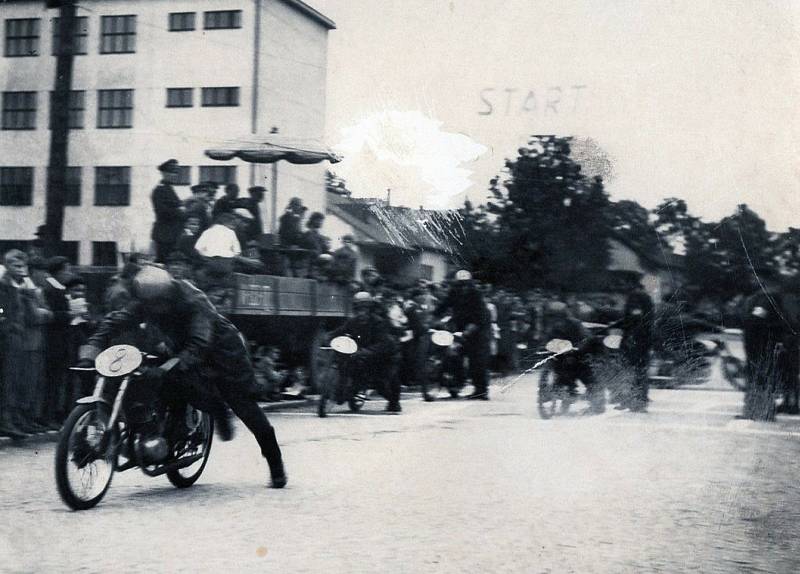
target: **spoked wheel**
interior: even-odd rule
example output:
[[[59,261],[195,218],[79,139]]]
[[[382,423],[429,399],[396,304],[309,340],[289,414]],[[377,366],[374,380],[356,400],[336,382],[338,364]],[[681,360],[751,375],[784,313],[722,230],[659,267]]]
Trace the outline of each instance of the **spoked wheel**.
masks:
[[[59,494],[65,504],[74,510],[84,510],[94,507],[104,496],[111,482],[116,466],[116,430],[107,428],[111,410],[103,403],[78,405],[69,416],[61,432],[55,454],[55,466],[56,482]]]
[[[721,356],[722,364],[721,364],[724,377],[734,388],[741,391],[745,391],[747,386],[745,371],[743,362],[739,358],[729,355],[725,355]]]
[[[182,458],[201,457],[188,467],[171,470],[166,473],[167,477],[172,484],[179,488],[186,488],[191,486],[198,480],[206,465],[210,454],[214,428],[213,419],[210,415],[187,405],[185,424],[189,431],[183,440],[176,445],[176,454]]]

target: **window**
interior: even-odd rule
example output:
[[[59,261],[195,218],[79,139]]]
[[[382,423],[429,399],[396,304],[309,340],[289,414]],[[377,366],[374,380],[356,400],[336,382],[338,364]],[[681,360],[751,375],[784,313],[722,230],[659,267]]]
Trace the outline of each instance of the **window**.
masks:
[[[73,166],[67,168],[66,179],[63,196],[65,206],[81,206],[82,173],[82,167],[71,167]]]
[[[216,88],[202,88],[202,107],[214,107],[235,106],[239,105],[239,87],[218,87]]]
[[[210,11],[204,12],[204,29],[230,29],[241,28],[241,10],[232,10],[230,11]]]
[[[2,97],[2,130],[32,130],[36,128],[37,92],[3,92]]]
[[[175,107],[193,107],[193,88],[167,88],[167,102],[166,107],[174,108]]]
[[[220,185],[224,185],[230,183],[236,183],[236,166],[218,165],[213,166],[200,166],[200,174],[199,181],[204,182],[212,182]]]
[[[74,23],[73,44],[73,54],[78,55],[84,55],[88,53],[88,35],[89,17],[81,16],[83,17],[75,17]],[[57,56],[60,52],[61,47],[60,34],[60,18],[52,18],[52,55]]]
[[[33,187],[33,167],[2,167],[0,170],[0,205],[9,206],[28,206],[32,205]]]
[[[130,204],[130,167],[95,167],[95,199],[94,204],[97,206],[125,206]]]
[[[39,56],[39,34],[40,20],[35,18],[30,19],[6,19],[5,24],[5,57],[16,57]]]
[[[179,172],[173,184],[173,185],[178,186],[187,186],[191,185],[191,166],[179,166]]]
[[[180,13],[169,13],[169,31],[191,31],[195,30],[195,12],[184,12]]]
[[[432,281],[433,279],[433,273],[434,269],[432,265],[424,264],[420,264],[420,278],[425,280]]]
[[[116,267],[118,263],[117,256],[117,246],[116,242],[110,241],[92,241],[92,265],[97,266],[111,266]]]
[[[136,15],[127,15],[125,16],[103,16],[101,19],[101,35],[100,54],[126,53],[134,53],[136,41]]]
[[[124,89],[122,90],[98,90],[98,113],[97,128],[128,128],[132,127],[133,99],[133,90]]]
[[[78,91],[71,91],[69,97],[68,127],[71,129],[84,129],[85,91],[80,90]],[[50,129],[52,129],[54,116],[53,105],[54,92],[50,92]]]

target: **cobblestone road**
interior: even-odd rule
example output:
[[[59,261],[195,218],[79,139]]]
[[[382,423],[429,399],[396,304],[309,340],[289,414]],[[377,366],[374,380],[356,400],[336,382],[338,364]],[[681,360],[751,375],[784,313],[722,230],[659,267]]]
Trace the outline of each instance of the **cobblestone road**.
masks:
[[[436,572],[616,573],[621,572],[800,572],[800,421],[786,419],[772,425],[734,420],[742,399],[739,393],[695,390],[654,391],[650,414],[610,412],[598,417],[568,416],[544,422],[535,414],[535,377],[526,377],[503,394],[495,388],[491,403],[442,400],[431,404],[406,400],[402,417],[378,414],[383,402],[368,402],[365,415],[335,414],[322,421],[309,409],[270,415],[283,445],[291,482],[282,492],[265,488],[266,470],[254,441],[241,427],[233,443],[215,443],[209,465],[197,486],[181,492],[170,487],[165,478],[148,479],[135,470],[118,474],[105,500],[92,512],[68,512],[55,493],[52,468],[53,444],[0,450],[4,478],[0,493],[0,570],[7,572],[307,572],[311,573]]]

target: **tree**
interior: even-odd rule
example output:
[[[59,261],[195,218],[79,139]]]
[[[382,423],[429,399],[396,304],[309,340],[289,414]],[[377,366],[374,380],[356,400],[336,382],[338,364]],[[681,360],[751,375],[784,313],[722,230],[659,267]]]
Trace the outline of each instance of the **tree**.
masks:
[[[628,242],[639,247],[647,253],[657,253],[661,248],[659,237],[651,220],[650,212],[635,201],[629,200],[620,200],[609,205],[610,225],[615,234]]]
[[[494,243],[503,256],[499,280],[510,285],[528,286],[533,285],[574,290],[588,287],[598,275],[603,275],[608,263],[608,240],[612,232],[609,215],[609,200],[600,177],[586,178],[581,172],[581,166],[570,157],[570,138],[551,136],[534,136],[519,152],[518,158],[506,162],[507,174],[502,181],[497,177],[489,183],[494,200],[488,204],[488,211],[496,217],[498,228]]]

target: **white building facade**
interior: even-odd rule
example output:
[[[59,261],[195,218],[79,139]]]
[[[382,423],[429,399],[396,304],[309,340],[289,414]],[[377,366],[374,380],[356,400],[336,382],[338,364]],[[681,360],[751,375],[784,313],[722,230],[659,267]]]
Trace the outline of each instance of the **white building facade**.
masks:
[[[275,127],[281,135],[321,141],[324,136],[327,35],[335,26],[330,20],[299,0],[83,0],[78,3],[79,55],[75,55],[70,120],[69,160],[71,184],[66,191],[64,240],[70,242],[80,264],[112,264],[113,253],[149,249],[153,214],[149,195],[159,180],[158,165],[172,157],[185,167],[178,196],[189,197],[189,185],[209,180],[240,185],[242,196],[251,184],[271,188],[272,168],[238,161],[218,162],[205,157],[204,150],[225,141],[267,134]],[[20,240],[30,240],[45,218],[45,191],[49,150],[50,95],[54,84],[58,10],[45,8],[44,0],[0,3],[3,56],[0,60],[0,89],[2,96],[0,128],[0,248]],[[325,165],[296,166],[280,162],[276,201],[278,212],[296,195],[312,210],[325,211]],[[271,199],[268,195],[262,207],[263,220],[269,226]]]

